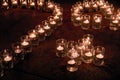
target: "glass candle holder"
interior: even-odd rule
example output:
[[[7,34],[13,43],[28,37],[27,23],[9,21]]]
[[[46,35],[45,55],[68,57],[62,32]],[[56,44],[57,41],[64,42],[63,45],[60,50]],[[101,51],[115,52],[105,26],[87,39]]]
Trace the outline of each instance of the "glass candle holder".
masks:
[[[13,8],[17,8],[18,6],[18,0],[11,0],[12,6]]]
[[[94,37],[93,35],[89,34],[85,34],[84,36],[83,34],[82,42],[84,46],[91,45],[92,45]]]
[[[3,75],[4,77],[4,69],[2,56],[0,54],[0,79]]]
[[[101,27],[102,19],[102,15],[98,14],[95,14],[93,17],[93,23],[92,28],[95,29],[100,29]]]
[[[88,30],[90,27],[90,15],[86,15],[88,14],[84,15],[83,16],[83,20],[81,28],[84,30]]]
[[[74,26],[81,26],[82,25],[83,17],[81,14],[78,16],[73,17],[73,21],[72,21]]]
[[[28,0],[29,8],[31,9],[35,9],[35,6],[36,8],[35,0]]]
[[[56,56],[61,57],[65,57],[66,55],[66,47],[67,41],[64,39],[59,39],[57,40],[56,41]]]
[[[43,22],[42,20],[42,25],[45,31],[45,35],[46,37],[52,35],[50,34],[54,31],[53,30],[50,25],[49,22],[50,21],[45,20]]]
[[[93,62],[96,66],[100,66],[104,65],[104,58],[105,48],[101,46],[96,46],[94,49],[94,54],[95,54]]]
[[[44,2],[46,1],[42,0],[37,0],[37,7],[38,9],[42,9],[45,4]]]
[[[106,19],[110,19],[113,14],[114,10],[114,8],[113,7],[110,7],[106,8],[105,12],[106,10],[105,15],[105,17]]]
[[[96,1],[92,2],[91,1],[92,11],[93,12],[99,11],[98,10],[98,5]]]
[[[2,8],[8,10],[6,9],[10,9],[9,8],[8,0],[3,0],[2,3]]]
[[[90,12],[91,5],[89,1],[84,1],[83,3],[85,13],[86,12]]]
[[[25,53],[25,54],[30,53],[32,52],[32,48],[31,43],[29,39],[28,35],[23,35],[21,38],[21,42],[20,42],[23,49]]]
[[[13,68],[14,65],[12,52],[10,50],[6,49],[5,48],[2,52],[3,60],[3,64],[5,69],[8,69]]]
[[[52,30],[56,29],[57,23],[53,16],[49,16],[51,17],[48,17],[49,27],[50,25],[51,29],[54,29]]]
[[[67,62],[67,66],[66,67],[69,72],[74,72],[78,70],[78,66],[75,60],[73,59],[69,59]]]
[[[46,2],[46,11],[50,12],[54,10],[54,6],[55,6],[54,2],[53,2],[49,0]]]
[[[34,46],[39,45],[38,33],[37,32],[35,29],[31,29],[33,30],[29,30],[28,33],[29,38],[31,42],[31,46],[32,45]]]
[[[20,0],[20,4],[21,8],[27,8],[28,7],[28,3],[27,0]]]
[[[39,41],[44,41],[46,37],[45,36],[45,31],[42,25],[37,25],[35,28],[38,34]]]
[[[81,57],[83,62],[86,63],[92,63],[94,54],[93,51],[94,53],[94,47],[91,45],[85,46],[85,49],[82,50],[82,52]]]
[[[12,45],[12,49],[14,57],[14,60],[24,60],[24,52],[22,47],[20,43],[18,41],[17,43],[13,43]]]
[[[112,30],[116,31],[117,30],[119,29],[119,20],[116,15],[117,14],[113,15],[112,14],[110,21],[110,25],[109,29]]]

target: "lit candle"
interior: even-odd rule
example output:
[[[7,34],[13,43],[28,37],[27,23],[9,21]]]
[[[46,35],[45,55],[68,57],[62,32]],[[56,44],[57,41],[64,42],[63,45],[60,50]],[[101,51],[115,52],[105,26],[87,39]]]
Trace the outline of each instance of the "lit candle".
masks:
[[[75,60],[69,60],[67,63],[71,65],[75,64],[76,63]]]
[[[94,3],[93,8],[97,8],[98,6],[99,5],[95,4]]]
[[[84,20],[83,23],[88,24],[89,24],[89,20]]]
[[[90,57],[92,57],[92,53],[91,52],[87,52],[86,51],[85,56]]]
[[[95,21],[97,23],[101,23],[101,18],[96,18]]]
[[[27,5],[27,2],[25,1],[22,2],[23,5]]]
[[[11,2],[13,3],[12,4],[16,5],[18,2],[15,0]]]
[[[4,62],[5,60],[7,62],[12,60],[12,56],[8,56],[8,55],[4,58]]]
[[[35,3],[33,2],[31,2],[30,6],[35,6]]]
[[[96,58],[101,59],[105,58],[104,57],[104,55],[102,54],[98,54],[97,53]]]
[[[57,50],[61,51],[65,49],[61,46],[59,46],[58,45]]]
[[[6,6],[8,6],[8,4],[9,3],[5,2],[1,5]]]
[[[29,33],[29,36],[31,39],[36,38],[36,34],[35,33],[31,33],[30,35]]]
[[[37,31],[40,33],[44,33],[46,31],[42,28],[41,28]]]
[[[112,23],[117,24],[119,23],[119,20],[116,19],[112,21]]]
[[[16,46],[16,48],[14,52],[18,54],[22,52],[21,51],[20,46]]]
[[[28,46],[29,44],[30,43],[24,40],[21,44],[23,46]]]
[[[57,22],[53,20],[51,21],[50,22],[51,25],[55,25],[56,23]]]
[[[49,30],[50,28],[50,26],[46,25],[44,27],[45,30]]]

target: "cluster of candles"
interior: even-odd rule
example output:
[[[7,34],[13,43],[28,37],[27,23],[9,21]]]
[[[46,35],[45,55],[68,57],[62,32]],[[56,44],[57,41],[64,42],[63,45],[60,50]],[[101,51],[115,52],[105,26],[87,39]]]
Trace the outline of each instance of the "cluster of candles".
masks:
[[[114,30],[115,31],[119,29],[120,29],[120,9],[115,10],[115,9],[112,4],[108,3],[107,1],[101,0],[92,0],[90,1],[87,0],[83,1],[83,3],[79,2],[76,2],[76,4],[72,6],[71,11],[71,21],[72,21],[74,26],[81,26],[82,29],[87,30],[88,30],[91,25],[93,29],[100,29],[101,27],[101,23],[103,19],[103,18],[110,21],[110,30]],[[92,23],[92,25],[89,24]]]
[[[41,41],[43,41],[52,34],[55,29],[62,24],[63,14],[61,6],[58,4],[54,3],[53,8],[51,9],[51,6],[50,9],[51,10],[54,10],[53,11],[52,15],[47,18],[47,20],[42,21],[41,24],[40,24],[36,26],[32,29],[28,31],[26,35],[21,36],[19,41],[15,43],[13,43],[10,49],[5,49],[0,52],[0,76],[3,76],[4,74],[4,69],[8,69],[13,68],[16,62],[16,61],[23,60],[24,60],[25,56],[32,52],[32,48],[35,46],[38,46],[39,45]]]
[[[56,56],[61,57],[65,57],[66,59],[67,65],[66,67],[68,71],[73,72],[78,70],[78,66],[81,65],[82,62],[87,63],[87,64],[92,63],[96,65],[96,66],[100,66],[104,65],[104,58],[105,48],[102,46],[93,46],[93,38],[94,36],[90,34],[87,34],[83,35],[83,38],[78,40],[77,42],[75,41],[68,41],[65,39],[60,39],[56,40]]]

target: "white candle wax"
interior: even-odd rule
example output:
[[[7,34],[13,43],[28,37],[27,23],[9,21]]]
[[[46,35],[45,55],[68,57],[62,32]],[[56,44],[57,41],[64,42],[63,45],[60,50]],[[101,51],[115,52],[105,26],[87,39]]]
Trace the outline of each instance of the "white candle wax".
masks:
[[[95,4],[94,3],[93,8],[97,8],[98,6],[99,5]]]
[[[55,6],[53,4],[49,4],[48,7],[49,8],[53,8]]]
[[[49,30],[51,28],[47,25],[43,27],[45,28],[43,29]]]
[[[54,17],[55,20],[58,20],[59,18],[56,14]]]
[[[29,5],[34,6],[35,6],[35,3],[33,2]]]
[[[69,60],[67,63],[71,65],[75,64],[76,63],[75,60]]]
[[[20,44],[23,46],[28,46],[29,44],[29,42],[25,41],[24,41]]]
[[[17,1],[14,1],[11,3],[16,4],[17,4]]]
[[[8,4],[9,3],[5,2],[1,5],[6,6],[8,6]]]
[[[119,23],[119,20],[116,19],[112,21],[112,23],[117,24]]]
[[[21,3],[25,5],[28,3],[25,1],[23,2]]]
[[[87,52],[86,51],[85,56],[90,57],[92,57],[92,53],[91,52]]]
[[[21,49],[15,49],[15,51],[14,52],[18,54],[21,53]]]
[[[10,56],[6,56],[4,59],[4,61],[11,61],[12,59],[12,57]]]
[[[95,21],[96,23],[100,23],[101,21],[101,19],[100,18],[96,18]]]
[[[39,2],[38,4],[39,6],[43,6],[43,2]]]
[[[57,23],[54,21],[50,21],[50,24],[55,25]]]
[[[34,33],[32,33],[28,35],[30,36],[28,37],[32,38],[36,38],[36,34]]]
[[[82,18],[80,17],[76,17],[77,22],[78,21],[82,20]]]
[[[89,24],[89,20],[84,20],[83,23],[88,24]]]
[[[41,30],[40,28],[38,32],[40,33],[44,33],[45,31],[45,30],[41,28]]]
[[[73,52],[71,56],[73,57],[71,58],[77,58],[79,55],[76,50],[75,52]]]
[[[104,55],[102,54],[98,54],[97,53],[96,58],[101,59],[105,58],[104,57]]]
[[[59,46],[58,45],[57,50],[61,51],[65,49],[61,46]]]

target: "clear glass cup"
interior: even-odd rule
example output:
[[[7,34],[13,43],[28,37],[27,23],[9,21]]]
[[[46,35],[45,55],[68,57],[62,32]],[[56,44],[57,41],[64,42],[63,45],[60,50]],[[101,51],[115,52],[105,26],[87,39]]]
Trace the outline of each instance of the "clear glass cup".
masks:
[[[93,17],[93,23],[92,28],[95,29],[100,29],[101,27],[102,19],[102,15],[100,14],[94,14]]]
[[[39,43],[38,32],[34,29],[28,31],[28,36],[31,42],[31,45],[35,46],[39,45]]]
[[[81,28],[84,30],[88,30],[90,27],[90,15],[85,14],[84,16],[83,14],[83,20]]]
[[[9,9],[9,5],[8,0],[3,0],[2,3],[2,8],[6,10]]]
[[[45,4],[45,0],[37,0],[37,9],[42,9],[43,8]]]
[[[20,0],[20,4],[21,8],[28,8],[28,1],[26,0]]]
[[[18,6],[18,0],[11,0],[11,3],[13,8],[17,8]]]
[[[3,60],[3,64],[5,69],[10,69],[14,67],[14,61],[12,51],[8,50],[9,49],[5,49],[1,52],[2,54]]]
[[[32,48],[30,40],[28,36],[29,35],[25,35],[21,36],[21,42],[20,43],[25,53],[25,54],[30,53],[32,52]]]
[[[85,34],[84,36],[83,34],[82,42],[84,46],[90,45],[94,44],[93,43],[94,36],[90,34]]]
[[[24,60],[24,55],[25,57],[24,51],[20,43],[21,42],[15,42],[17,43],[13,43],[12,46],[12,51],[14,56],[14,60]]]
[[[82,52],[81,57],[83,62],[86,63],[92,63],[94,55],[94,47],[91,45],[85,46],[85,49],[82,50]]]
[[[45,34],[45,30],[42,25],[37,25],[35,28],[35,29],[38,34],[39,41],[44,41],[46,39]]]
[[[28,5],[30,9],[35,9],[36,5],[35,1],[36,3],[36,0],[28,0]]]
[[[105,48],[101,46],[96,46],[94,49],[94,54],[95,54],[93,62],[96,66],[100,66],[104,65],[104,58]]]
[[[66,48],[67,40],[63,39],[57,39],[56,42],[56,56],[61,57],[65,57],[66,55]]]

